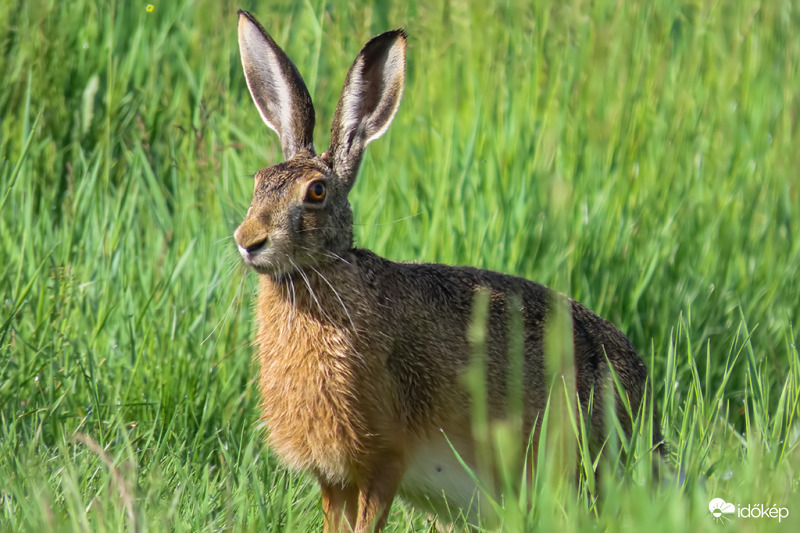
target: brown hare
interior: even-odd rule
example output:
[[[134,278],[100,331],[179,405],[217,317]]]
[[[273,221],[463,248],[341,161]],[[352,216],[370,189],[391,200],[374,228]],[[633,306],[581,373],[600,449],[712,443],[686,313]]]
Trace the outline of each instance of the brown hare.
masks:
[[[506,408],[510,307],[516,302],[523,320],[523,417],[526,431],[537,445],[536,421],[546,405],[549,387],[544,368],[543,325],[555,293],[543,286],[517,277],[468,267],[392,262],[353,245],[353,214],[348,201],[366,146],[385,132],[396,113],[404,87],[406,36],[403,30],[389,31],[370,40],[357,56],[346,77],[333,119],[330,148],[318,156],[311,140],[316,117],[310,96],[297,68],[250,13],[239,11],[238,36],[243,68],[249,90],[263,121],[279,135],[285,161],[257,172],[251,206],[234,236],[242,257],[259,275],[257,350],[264,418],[271,447],[289,467],[314,474],[321,487],[326,531],[382,529],[396,494],[423,509],[446,517],[456,507],[468,514],[476,486],[453,452],[454,447],[466,463],[474,466],[475,452],[470,419],[470,398],[462,379],[472,353],[468,335],[476,293],[489,292],[486,345],[489,416],[502,416]],[[595,411],[605,394],[614,394],[616,414],[628,432],[632,424],[609,371],[610,362],[635,413],[642,401],[648,381],[646,368],[629,340],[614,326],[574,301],[568,301],[574,328],[575,385],[584,409],[593,393]],[[601,415],[590,418],[592,434],[606,431]],[[661,442],[657,428],[653,442]]]

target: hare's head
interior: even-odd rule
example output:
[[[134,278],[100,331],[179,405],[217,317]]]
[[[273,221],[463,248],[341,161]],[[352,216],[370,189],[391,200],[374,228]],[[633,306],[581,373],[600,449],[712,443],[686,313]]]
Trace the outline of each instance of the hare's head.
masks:
[[[249,13],[240,10],[238,32],[242,63],[249,90],[264,122],[279,135],[285,161],[256,173],[253,198],[245,219],[234,234],[240,252],[245,261],[259,272],[277,277],[307,265],[313,265],[335,257],[352,246],[352,213],[347,197],[354,183],[366,145],[383,134],[394,117],[403,92],[405,63],[405,33],[401,30],[387,32],[369,41],[356,58],[348,73],[333,119],[330,149],[321,155],[316,154],[312,140],[315,115],[310,95],[296,67],[269,35]]]

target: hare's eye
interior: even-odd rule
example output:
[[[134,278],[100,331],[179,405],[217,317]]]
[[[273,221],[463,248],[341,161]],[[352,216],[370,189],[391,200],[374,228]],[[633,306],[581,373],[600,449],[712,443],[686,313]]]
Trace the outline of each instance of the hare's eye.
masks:
[[[322,202],[325,198],[326,192],[326,188],[324,182],[318,181],[311,184],[307,190],[306,199],[307,202],[316,203]]]

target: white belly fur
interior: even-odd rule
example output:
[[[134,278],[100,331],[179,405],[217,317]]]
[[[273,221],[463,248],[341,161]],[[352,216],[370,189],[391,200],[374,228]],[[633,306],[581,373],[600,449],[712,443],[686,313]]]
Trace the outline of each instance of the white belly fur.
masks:
[[[426,509],[436,514],[442,519],[448,521],[459,521],[465,518],[471,523],[477,523],[481,494],[471,476],[459,460],[444,435],[440,433],[418,447],[408,466],[399,489],[399,496],[418,508]],[[474,464],[469,467],[474,471]]]

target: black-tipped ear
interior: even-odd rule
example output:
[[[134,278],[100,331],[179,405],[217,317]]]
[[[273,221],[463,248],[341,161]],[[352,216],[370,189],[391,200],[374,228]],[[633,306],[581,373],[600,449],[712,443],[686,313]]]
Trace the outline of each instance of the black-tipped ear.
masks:
[[[330,155],[332,159],[334,172],[352,187],[366,146],[385,132],[397,111],[403,91],[405,76],[406,33],[401,29],[381,34],[369,41],[356,58],[347,75],[339,102],[336,109],[332,125]]]
[[[308,152],[313,155],[313,132],[315,117],[312,101],[304,82],[294,64],[250,13],[239,10],[238,38],[243,68],[249,90],[263,120],[272,129],[278,133],[285,158],[290,159],[299,152]]]

